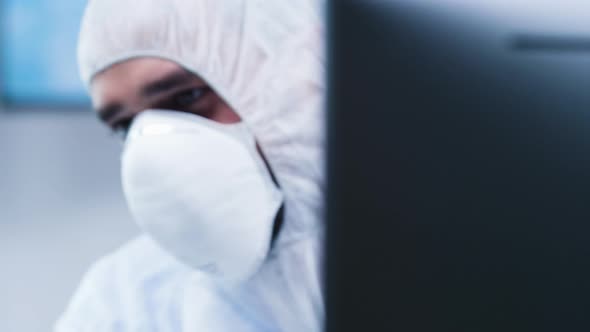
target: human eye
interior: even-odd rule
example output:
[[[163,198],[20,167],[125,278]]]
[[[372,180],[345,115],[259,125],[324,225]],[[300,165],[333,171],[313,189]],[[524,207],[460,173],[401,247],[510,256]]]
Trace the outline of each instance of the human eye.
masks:
[[[184,110],[189,107],[193,106],[196,103],[201,100],[206,93],[208,89],[205,87],[201,88],[192,88],[188,90],[183,91],[177,94],[173,98],[173,103],[177,106],[176,108],[180,110]]]

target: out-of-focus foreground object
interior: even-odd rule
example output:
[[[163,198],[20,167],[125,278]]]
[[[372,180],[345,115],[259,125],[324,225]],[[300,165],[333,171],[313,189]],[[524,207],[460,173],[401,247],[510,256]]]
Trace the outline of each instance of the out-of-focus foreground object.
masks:
[[[329,95],[327,331],[590,331],[590,27],[590,3],[586,1],[513,1],[429,0],[367,1],[339,0],[331,1]]]

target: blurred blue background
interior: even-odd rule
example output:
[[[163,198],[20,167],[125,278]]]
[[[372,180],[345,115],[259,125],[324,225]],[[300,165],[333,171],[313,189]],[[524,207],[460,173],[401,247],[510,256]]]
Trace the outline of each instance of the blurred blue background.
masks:
[[[0,72],[2,80],[2,96],[5,101],[11,104],[41,105],[46,104],[68,104],[83,105],[88,102],[78,75],[76,65],[76,42],[79,23],[86,1],[82,0],[2,0],[0,11],[1,53]]]
[[[137,233],[128,213],[120,187],[119,170],[120,143],[101,126],[90,108],[77,73],[75,48],[78,28],[85,0],[0,0],[0,102],[0,143],[0,332],[47,332],[64,309],[85,272],[96,259],[117,248]]]

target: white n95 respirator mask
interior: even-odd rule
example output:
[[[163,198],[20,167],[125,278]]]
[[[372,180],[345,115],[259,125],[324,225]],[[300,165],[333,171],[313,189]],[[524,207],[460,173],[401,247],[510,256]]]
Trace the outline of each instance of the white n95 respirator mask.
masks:
[[[257,149],[254,137],[243,123],[231,124],[221,124],[193,114],[161,110],[147,110],[138,115],[130,128],[122,156],[122,174],[123,188],[130,210],[139,226],[163,248],[182,262],[225,281],[238,282],[246,279],[257,271],[269,252],[275,218],[282,204],[282,196]]]

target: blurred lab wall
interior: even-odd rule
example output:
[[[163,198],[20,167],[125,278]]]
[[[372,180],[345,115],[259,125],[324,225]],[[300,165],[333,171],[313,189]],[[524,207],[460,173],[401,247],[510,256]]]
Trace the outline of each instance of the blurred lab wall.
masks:
[[[119,246],[136,233],[126,209],[120,188],[118,166],[120,145],[101,127],[88,106],[76,110],[62,111],[75,105],[88,105],[88,98],[78,77],[76,62],[76,49],[78,30],[86,0],[0,0],[0,103],[11,105],[11,110],[0,107],[0,332],[47,332],[64,309],[86,270],[96,259]]]
[[[120,143],[103,128],[91,111],[57,111],[53,110],[7,111],[0,110],[0,331],[33,332],[47,332],[64,309],[84,273],[97,258],[115,249],[137,233],[128,213],[120,187],[119,166]]]

